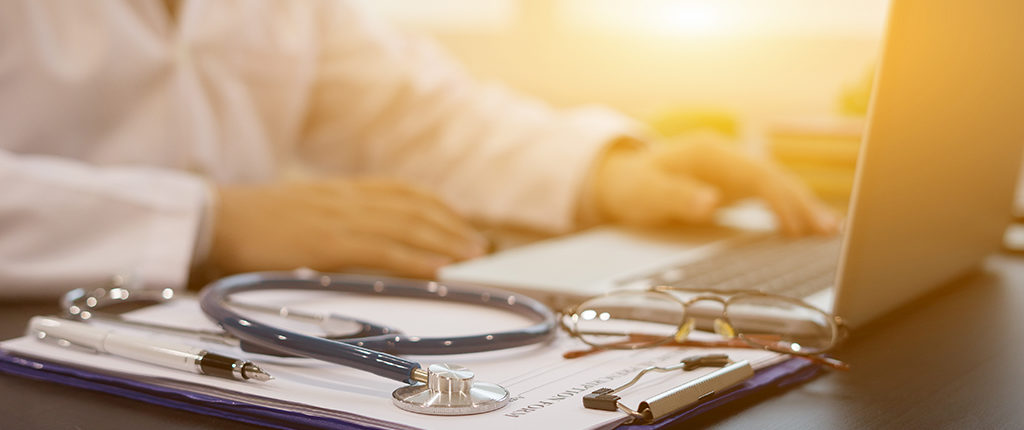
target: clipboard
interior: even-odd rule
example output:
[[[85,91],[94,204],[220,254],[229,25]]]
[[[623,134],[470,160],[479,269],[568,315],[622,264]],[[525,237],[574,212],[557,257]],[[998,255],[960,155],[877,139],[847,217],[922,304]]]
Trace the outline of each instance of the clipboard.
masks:
[[[186,385],[163,385],[156,381],[146,381],[123,375],[100,372],[95,369],[72,367],[43,360],[23,357],[0,350],[0,372],[41,381],[56,383],[87,390],[97,391],[171,408],[269,427],[315,429],[341,428],[348,429],[389,428],[381,423],[363,416],[332,410],[308,407],[300,409],[286,402],[265,402],[269,399],[240,399],[225,392],[202,392]],[[767,395],[810,380],[822,372],[821,367],[805,360],[791,359],[784,362],[755,372],[751,377],[730,390],[712,397],[690,408],[675,412],[652,423],[619,426],[624,430],[646,430],[674,427],[735,401],[756,395]]]
[[[303,428],[479,428],[500,420],[492,429],[542,425],[565,427],[607,427],[599,423],[620,423],[628,417],[618,413],[585,410],[579,402],[583,394],[601,385],[621,384],[652,363],[664,363],[694,354],[693,350],[666,348],[601,353],[584,359],[563,360],[558,344],[542,345],[507,356],[504,350],[497,363],[489,364],[490,357],[472,356],[474,367],[490,374],[490,379],[509,385],[517,399],[502,410],[476,416],[426,419],[415,414],[399,415],[382,393],[390,393],[392,381],[337,366],[297,369],[286,367],[270,368],[278,383],[297,383],[282,376],[302,370],[307,373],[297,374],[305,384],[311,375],[320,376],[332,386],[310,386],[305,398],[282,396],[288,385],[268,386],[229,381],[160,368],[138,370],[128,366],[145,366],[139,363],[109,363],[116,358],[104,356],[74,357],[71,351],[46,350],[54,347],[32,339],[23,338],[2,343],[0,353],[0,372],[100,391],[164,406],[274,427]],[[818,366],[806,360],[796,359],[781,362],[785,357],[766,357],[761,350],[731,350],[738,357],[760,357],[762,368],[736,388],[704,400],[692,408],[669,416],[647,428],[657,428],[693,415],[693,411],[711,409],[747,395],[806,380],[817,374]],[[212,324],[200,313],[189,320],[187,302],[179,302],[177,308],[166,310],[184,325]],[[647,390],[636,395],[648,396],[679,385],[678,375],[648,385]],[[528,375],[537,371],[537,358],[548,354],[547,365],[539,377]],[[560,411],[570,411],[578,418],[583,410],[586,419],[566,418],[562,421],[551,421],[561,415]],[[549,403],[543,410],[532,410],[537,403]],[[352,386],[357,392],[345,391],[346,386]],[[309,401],[309,397],[315,397],[322,402]]]

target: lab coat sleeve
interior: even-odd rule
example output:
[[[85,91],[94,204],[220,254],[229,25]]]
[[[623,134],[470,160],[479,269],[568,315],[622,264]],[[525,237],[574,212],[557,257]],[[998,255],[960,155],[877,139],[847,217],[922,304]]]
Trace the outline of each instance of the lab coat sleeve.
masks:
[[[619,136],[640,134],[639,127],[623,116],[606,109],[593,107],[562,111],[494,85],[473,80],[429,41],[399,33],[393,28],[342,2],[327,17],[318,75],[311,95],[310,110],[302,150],[307,160],[316,166],[354,174],[396,177],[432,190],[464,215],[491,223],[522,226],[556,233],[573,229],[578,201],[591,165],[604,146]]]
[[[16,154],[0,150],[0,183],[4,184],[0,197],[0,298],[52,297],[76,287],[93,287],[105,285],[115,275],[131,276],[152,288],[182,287],[186,284],[188,272],[197,242],[197,232],[210,201],[210,192],[202,180],[188,174],[147,167],[99,167],[56,157]]]

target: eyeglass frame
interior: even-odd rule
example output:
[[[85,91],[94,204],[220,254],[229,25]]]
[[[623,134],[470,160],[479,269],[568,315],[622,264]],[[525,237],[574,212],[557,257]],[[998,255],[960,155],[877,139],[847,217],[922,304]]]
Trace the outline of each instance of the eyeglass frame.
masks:
[[[586,298],[575,304],[566,307],[561,313],[559,324],[569,335],[595,348],[603,349],[629,350],[656,347],[674,340],[681,341],[689,337],[692,327],[687,329],[686,337],[680,339],[676,338],[692,318],[687,318],[687,311],[692,304],[702,301],[708,300],[720,303],[722,307],[720,318],[727,324],[734,333],[733,337],[756,349],[805,357],[816,356],[827,352],[839,345],[849,330],[841,316],[831,314],[801,299],[755,290],[735,290],[723,291],[711,289],[699,289],[658,285],[644,289],[618,290]],[[675,334],[667,336],[658,341],[644,344],[636,344],[623,347],[606,344],[596,344],[589,341],[575,328],[566,323],[566,318],[579,314],[579,307],[588,302],[604,297],[628,293],[656,293],[678,303],[681,307],[683,317],[676,326]],[[735,298],[750,296],[777,299],[818,312],[824,317],[830,328],[831,336],[829,344],[814,351],[805,352],[773,347],[753,341],[737,331],[728,314],[728,303]],[[684,300],[668,292],[690,293],[695,296]]]

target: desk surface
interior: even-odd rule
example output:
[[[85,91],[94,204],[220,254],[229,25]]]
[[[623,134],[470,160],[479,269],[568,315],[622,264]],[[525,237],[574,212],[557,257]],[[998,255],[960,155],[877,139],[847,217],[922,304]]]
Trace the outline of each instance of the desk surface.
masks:
[[[854,335],[836,354],[854,366],[849,373],[834,372],[789,390],[733,404],[702,417],[697,425],[726,428],[1020,428],[1024,423],[1024,408],[1020,400],[1024,395],[1024,341],[1017,330],[1024,325],[1024,257],[993,256],[981,271],[958,281],[854,333]],[[147,428],[230,429],[252,428],[245,424],[169,409],[119,397],[0,374],[0,427],[23,428],[130,429]],[[51,314],[58,311],[53,303],[0,303],[0,338],[20,336],[27,318],[36,314]]]

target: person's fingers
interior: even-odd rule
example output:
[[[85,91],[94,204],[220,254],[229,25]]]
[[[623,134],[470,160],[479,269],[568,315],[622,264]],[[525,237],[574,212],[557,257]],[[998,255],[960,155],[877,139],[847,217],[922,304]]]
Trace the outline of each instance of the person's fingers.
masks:
[[[472,243],[476,249],[486,250],[488,244],[486,238],[482,235],[466,220],[435,195],[424,190],[403,183],[385,180],[360,181],[359,186],[370,193],[372,204],[380,204],[388,208],[429,223],[464,241]]]
[[[433,278],[437,270],[453,261],[451,257],[407,246],[401,243],[377,236],[358,233],[346,232],[345,237],[334,242],[332,246],[328,247],[325,251],[337,257],[335,262],[322,263],[333,267],[317,268],[331,270],[358,268],[383,269],[403,275],[425,278]]]
[[[701,223],[709,220],[722,199],[715,188],[688,175],[663,169],[658,164],[657,154],[649,151],[622,150],[608,153],[600,171],[598,196],[601,210],[609,220],[632,225],[655,225],[677,222]]]
[[[655,207],[659,207],[674,220],[692,223],[703,223],[710,220],[721,201],[718,191],[714,187],[684,175],[662,174],[654,177],[657,184],[652,188],[660,191],[658,196],[650,196]]]
[[[796,203],[806,226],[808,226],[807,231],[812,233],[829,235],[838,232],[839,218],[830,208],[813,197],[809,192],[802,192],[797,195]]]
[[[811,190],[796,178],[780,170],[765,170],[764,179],[761,180],[760,194],[767,200],[771,199],[779,203],[780,210],[785,210],[794,228],[793,233],[798,233],[834,234],[838,229],[838,216],[822,202],[816,198]]]
[[[396,213],[400,213],[410,220],[434,229],[447,240],[466,249],[463,253],[473,254],[477,255],[487,250],[489,244],[486,238],[474,228],[463,218],[447,207],[439,203],[417,199],[405,200],[408,198],[392,198],[395,196],[382,196],[381,198],[371,201],[368,205],[375,208],[386,208]]]
[[[761,172],[757,162],[748,155],[719,142],[704,140],[697,140],[692,142],[674,142],[660,145],[654,153],[657,165],[666,171],[689,176],[715,186],[726,200],[732,200],[753,194],[755,182],[752,178]]]
[[[820,208],[815,212],[815,217],[818,227],[818,232],[821,234],[830,235],[839,233],[841,224],[841,215],[830,207],[820,203],[816,205]]]
[[[428,208],[416,208],[416,200],[403,200],[399,201],[383,201],[371,202],[359,209],[373,213],[373,216],[360,216],[351,218],[347,226],[356,230],[380,236],[399,243],[460,260],[482,255],[487,250],[479,241],[452,233],[449,229],[439,226],[440,223],[452,221],[444,220],[447,214],[433,214],[434,220],[429,220],[432,216],[424,212],[434,212]]]
[[[760,197],[767,202],[778,219],[780,229],[784,234],[795,235],[808,233],[831,234],[838,230],[838,217],[819,201],[803,183],[769,162],[757,159],[720,143],[705,139],[685,144],[667,144],[657,153],[659,164],[666,170],[690,175],[695,178],[715,186],[721,193],[723,199],[730,200],[752,196]]]
[[[367,180],[354,183],[339,181],[334,184],[320,184],[318,189],[325,204],[333,206],[334,215],[338,223],[354,230],[383,236],[391,240],[433,252],[444,254],[457,259],[471,258],[484,254],[487,248],[487,241],[463,219],[433,196],[396,182],[383,180]]]
[[[802,234],[804,230],[804,225],[799,210],[796,206],[792,196],[774,186],[768,186],[764,187],[760,197],[770,206],[778,221],[779,227],[783,234],[793,236]]]

